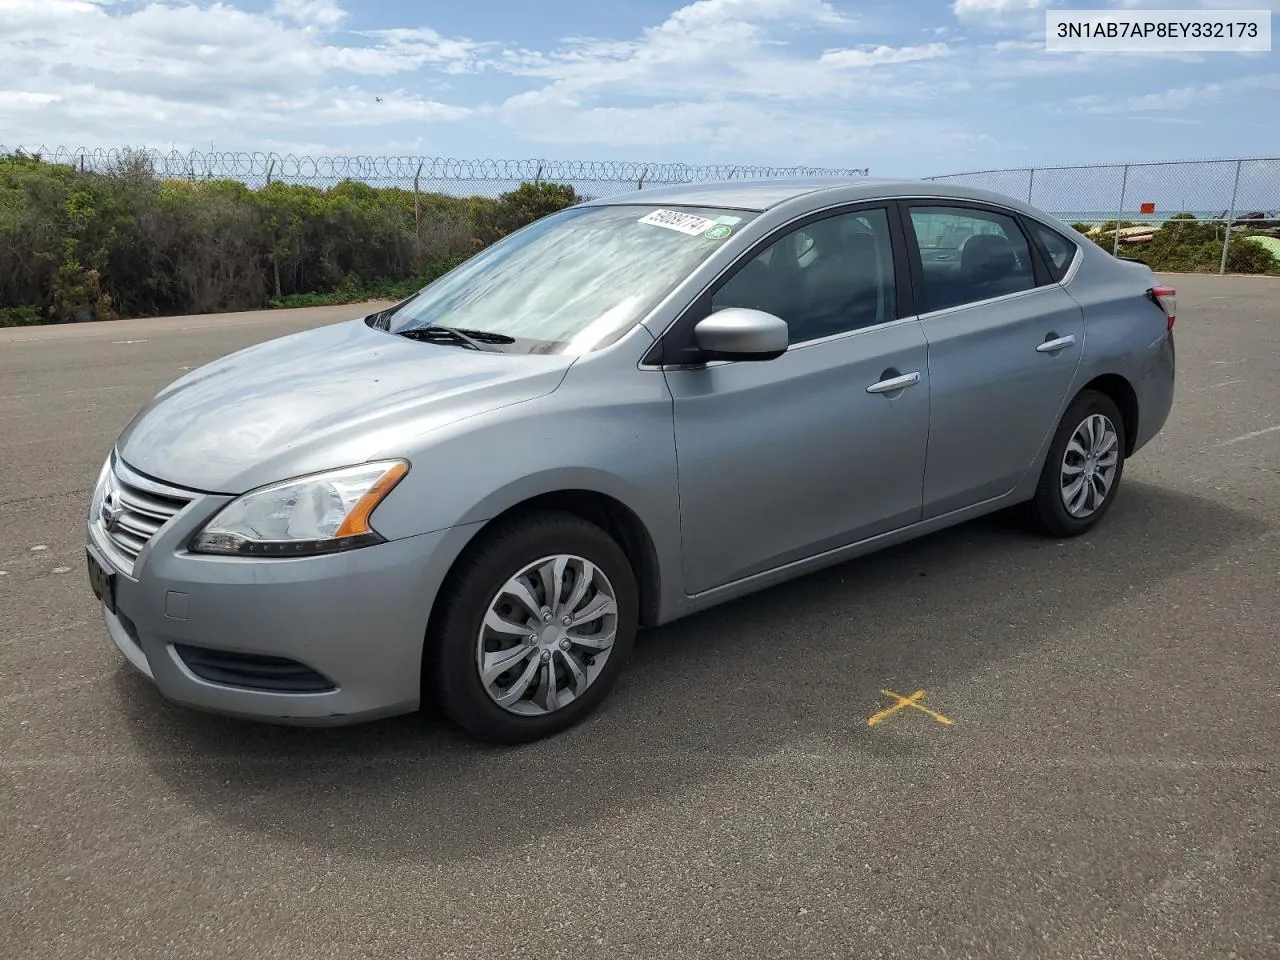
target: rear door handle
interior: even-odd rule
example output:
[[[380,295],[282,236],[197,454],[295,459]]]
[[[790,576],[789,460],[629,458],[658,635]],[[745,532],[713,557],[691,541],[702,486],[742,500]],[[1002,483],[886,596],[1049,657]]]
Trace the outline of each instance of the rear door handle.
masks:
[[[1047,340],[1036,347],[1037,351],[1043,353],[1052,353],[1060,351],[1075,344],[1076,340],[1074,335],[1069,335],[1055,339]]]
[[[867,394],[884,394],[896,392],[920,383],[920,375],[918,371],[877,382],[867,387]]]

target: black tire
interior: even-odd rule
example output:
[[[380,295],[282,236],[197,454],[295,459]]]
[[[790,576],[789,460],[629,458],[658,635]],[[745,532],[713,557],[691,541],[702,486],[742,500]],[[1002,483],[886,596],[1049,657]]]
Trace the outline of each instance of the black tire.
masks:
[[[1064,414],[1049,449],[1035,494],[1027,506],[1027,513],[1032,524],[1042,532],[1055,537],[1075,537],[1093,529],[1103,518],[1115,500],[1123,478],[1127,440],[1124,421],[1116,404],[1105,394],[1087,389],[1079,395]],[[1078,427],[1088,418],[1095,415],[1102,415],[1110,421],[1116,431],[1118,456],[1114,478],[1101,504],[1087,517],[1072,516],[1064,502],[1061,484],[1061,471],[1067,448]]]
[[[634,573],[623,550],[603,529],[575,515],[558,511],[543,511],[514,519],[481,533],[456,564],[442,586],[428,633],[425,660],[424,692],[433,692],[443,714],[478,740],[514,745],[551,736],[581,721],[599,705],[619,676],[631,651],[638,622],[638,590]],[[496,703],[486,691],[476,663],[478,635],[489,605],[505,582],[526,567],[551,554],[576,555],[599,567],[612,586],[617,607],[616,637],[601,671],[580,696],[560,709],[536,716],[516,715]]]

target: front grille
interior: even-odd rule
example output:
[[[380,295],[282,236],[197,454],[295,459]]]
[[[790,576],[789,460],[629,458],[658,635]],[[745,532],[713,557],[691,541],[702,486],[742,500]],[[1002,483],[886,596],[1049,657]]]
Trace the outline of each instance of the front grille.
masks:
[[[140,553],[155,534],[192,500],[183,492],[133,474],[117,462],[108,473],[98,514],[97,523],[125,568],[130,570]]]
[[[188,668],[201,679],[223,685],[257,690],[290,693],[314,693],[331,691],[337,688],[327,677],[292,659],[271,656],[248,654],[175,644],[174,648]]]

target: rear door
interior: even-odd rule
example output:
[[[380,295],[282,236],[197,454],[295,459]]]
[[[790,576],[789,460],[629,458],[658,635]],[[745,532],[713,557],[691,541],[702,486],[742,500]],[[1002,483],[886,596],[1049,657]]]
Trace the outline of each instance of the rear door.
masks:
[[[1054,430],[1081,359],[1085,334],[1082,310],[1056,280],[1015,213],[991,205],[920,200],[901,205],[924,334],[928,341],[932,412],[922,511],[926,519],[1008,494],[1026,474],[1042,444]]]

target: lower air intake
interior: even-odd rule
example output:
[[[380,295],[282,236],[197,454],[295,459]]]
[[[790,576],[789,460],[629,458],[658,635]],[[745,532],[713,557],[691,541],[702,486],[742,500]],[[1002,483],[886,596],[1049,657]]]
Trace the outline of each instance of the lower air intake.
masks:
[[[270,656],[248,654],[175,644],[175,650],[192,673],[206,681],[226,686],[281,693],[319,693],[336,689],[336,685],[321,674],[294,660]]]

